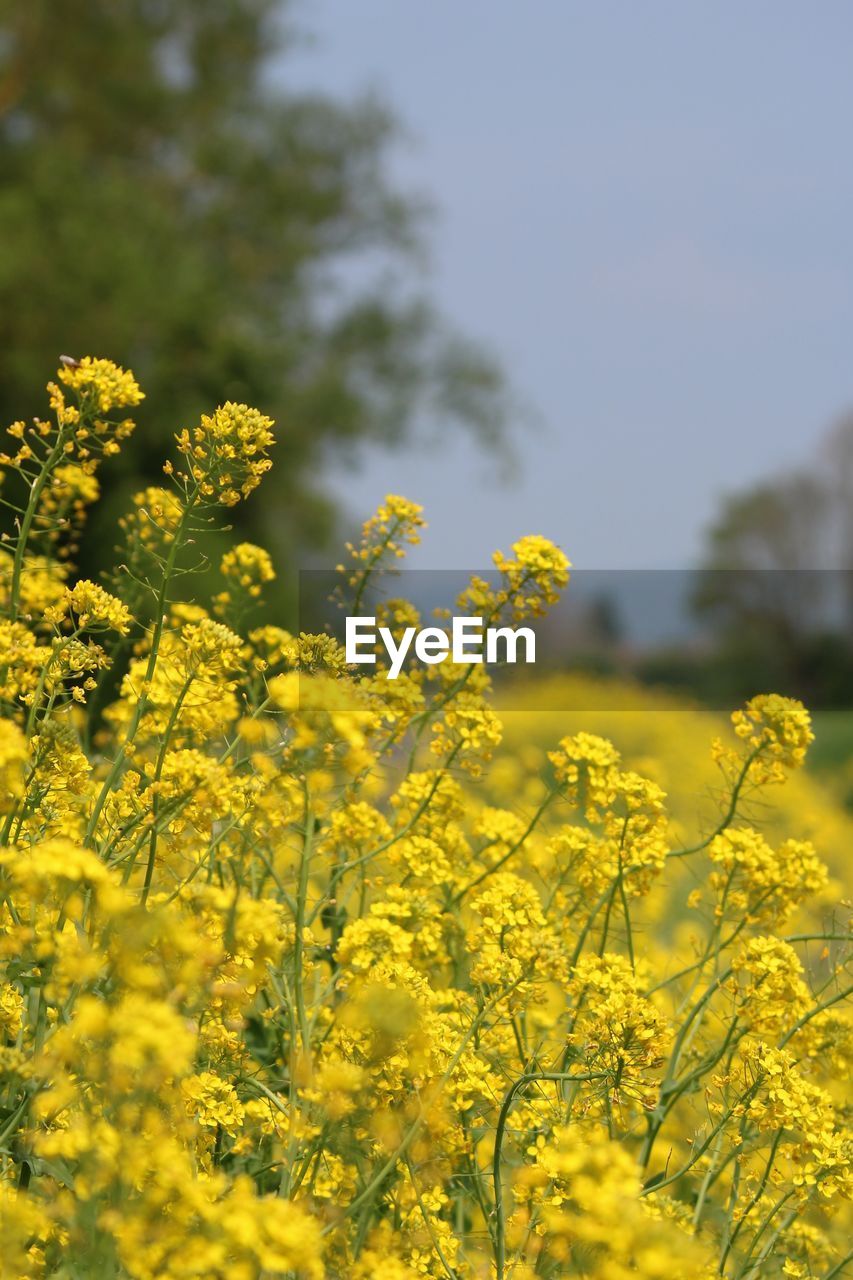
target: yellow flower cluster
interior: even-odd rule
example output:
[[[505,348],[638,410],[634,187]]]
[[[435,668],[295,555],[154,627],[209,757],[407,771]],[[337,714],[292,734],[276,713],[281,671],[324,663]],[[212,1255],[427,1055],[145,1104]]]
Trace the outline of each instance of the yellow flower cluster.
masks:
[[[8,813],[9,809],[14,806],[24,793],[25,787],[24,769],[29,760],[29,750],[27,740],[23,732],[13,721],[3,720],[0,724],[0,813]]]
[[[751,828],[731,828],[713,838],[709,847],[709,858],[722,869],[710,877],[709,883],[719,896],[718,912],[748,913],[750,920],[782,920],[789,916],[798,904],[821,890],[827,883],[827,872],[810,841],[785,840],[774,851],[760,833]]]
[[[561,883],[572,875],[585,890],[604,890],[608,885],[619,884],[621,892],[633,895],[646,893],[655,877],[663,870],[669,850],[668,827],[664,791],[654,782],[633,771],[620,768],[621,756],[612,743],[595,735],[584,733],[562,739],[557,750],[548,753],[561,794],[572,806],[582,811],[585,826],[564,829],[551,841],[550,850],[557,862],[566,864]]]
[[[139,405],[144,395],[131,373],[120,368],[108,360],[86,356],[80,361],[65,359],[57,375],[63,384],[77,393],[81,400],[92,400],[99,414],[108,414],[113,408]]]
[[[651,1108],[656,1102],[656,1070],[662,1066],[669,1040],[662,1017],[650,999],[643,994],[643,986],[629,961],[619,954],[606,953],[601,956],[584,956],[578,962],[571,979],[572,989],[576,996],[578,1012],[568,1036],[572,1060],[582,1061],[589,1072],[600,1077],[606,1109],[617,1105],[624,1109],[633,1099]]]
[[[66,590],[66,602],[77,618],[78,628],[82,630],[113,630],[124,636],[129,631],[132,618],[130,612],[122,601],[111,595],[97,584],[87,580],[78,580],[72,588]]]
[[[420,538],[419,530],[425,527],[422,506],[399,495],[388,494],[372,516],[363,524],[361,542],[358,548],[347,546],[354,560],[374,569],[384,554],[399,559],[405,556],[406,546],[418,545]]]
[[[264,585],[274,580],[275,574],[270,556],[264,549],[249,543],[241,543],[226,553],[221,560],[221,571],[226,580],[255,598],[259,596]]]
[[[809,712],[796,700],[776,694],[754,696],[743,708],[732,714],[732,722],[736,734],[743,742],[748,752],[746,774],[750,780],[761,784],[769,782],[784,782],[787,771],[799,768],[804,762],[808,748],[814,739]],[[737,757],[719,744],[716,749],[721,760],[726,761]]]
[[[517,618],[542,616],[559,598],[560,593],[568,584],[570,563],[564,553],[546,538],[538,535],[529,535],[512,544],[514,556],[510,558],[499,552],[494,553],[495,566],[506,580],[508,593],[513,597],[514,611]]]
[[[557,1127],[549,1137],[539,1136],[531,1150],[532,1164],[518,1176],[517,1192],[525,1207],[512,1222],[512,1241],[523,1246],[528,1262],[511,1273],[519,1280],[530,1280],[538,1274],[581,1274],[593,1280],[627,1280],[634,1275],[649,1280],[709,1280],[717,1274],[716,1261],[707,1242],[695,1236],[687,1214],[667,1211],[654,1201],[644,1197],[635,1162],[627,1151],[609,1139],[600,1127],[582,1135],[575,1126]]]
[[[725,781],[706,835],[690,844],[668,797],[704,799],[681,742],[674,776],[654,753],[542,715],[542,739],[513,740],[494,710],[488,675],[476,668],[413,669],[391,682],[349,666],[332,636],[289,632],[272,619],[245,624],[275,573],[264,549],[242,543],[222,557],[226,589],[209,610],[187,593],[190,542],[222,506],[250,493],[266,469],[272,424],[254,409],[228,404],[178,438],[188,468],[135,496],[111,590],[73,576],[66,545],[95,494],[93,441],[115,444],[126,427],[106,415],[139,401],[133,376],[102,360],[66,363],[52,392],[53,426],[13,432],[30,497],[0,564],[0,1269],[15,1280],[373,1280],[503,1280],[828,1277],[842,1275],[850,1224],[851,1138],[842,1087],[853,1066],[849,925],[814,845],[824,840],[794,802],[774,830],[766,785],[789,778],[812,738],[807,712],[788,698],[760,697],[735,716],[733,743],[713,748]],[[497,558],[492,582],[475,579],[465,597],[483,616],[537,617],[568,581],[568,561],[550,541],[533,536]],[[375,572],[417,540],[424,521],[418,505],[390,495],[369,522],[340,588],[352,612]],[[418,623],[409,601],[386,599],[376,610],[392,629]]]
[[[272,464],[267,455],[274,441],[272,420],[253,408],[228,401],[209,415],[203,415],[199,426],[191,430],[185,428],[176,437],[177,444],[189,466],[189,472],[177,473],[184,484],[196,486],[202,497],[230,507],[253,492]],[[166,465],[167,475],[172,473],[171,463]]]
[[[440,757],[450,757],[470,774],[478,776],[484,763],[490,759],[493,750],[501,743],[501,727],[499,719],[479,695],[467,691],[461,691],[433,727],[432,753]]]
[[[557,749],[548,753],[557,780],[564,788],[570,803],[582,807],[588,822],[596,821],[600,812],[608,808],[613,797],[613,780],[621,756],[612,743],[596,735],[583,732],[574,736],[562,739]]]
[[[806,983],[802,964],[794,948],[788,943],[778,938],[759,935],[748,940],[734,959],[732,969],[739,983],[743,1022],[753,1031],[772,1038],[774,1032],[779,1033],[789,1024],[806,1014],[811,1004],[811,994]]]
[[[271,558],[266,550],[253,544],[244,542],[228,550],[223,556],[220,563],[220,572],[226,583],[227,589],[217,594],[213,602],[214,611],[223,619],[239,624],[248,610],[259,602],[265,585],[275,580],[276,576]]]
[[[569,579],[570,562],[562,551],[553,542],[539,535],[531,535],[517,541],[512,547],[513,557],[496,550],[493,557],[497,578],[487,579],[475,576],[457,598],[457,607],[461,613],[483,617],[487,626],[496,621],[504,619],[517,623],[527,619],[542,617],[559,598]]]

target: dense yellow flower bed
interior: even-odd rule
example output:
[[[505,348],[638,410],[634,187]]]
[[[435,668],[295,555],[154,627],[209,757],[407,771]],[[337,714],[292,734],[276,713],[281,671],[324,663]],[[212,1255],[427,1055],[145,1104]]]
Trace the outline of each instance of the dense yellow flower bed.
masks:
[[[288,634],[257,612],[275,570],[265,550],[244,543],[227,550],[210,612],[192,600],[199,536],[262,481],[274,437],[272,422],[250,407],[228,403],[178,435],[163,487],[141,491],[123,522],[114,580],[76,581],[69,559],[103,461],[120,448],[142,395],[132,376],[105,360],[66,361],[49,389],[51,417],[12,425],[3,498],[16,512],[16,533],[0,552],[0,1062],[0,1275],[14,1277],[250,1280],[263,1277],[411,1280],[419,1276],[518,1280],[576,1275],[598,1280],[841,1276],[845,1260],[851,1145],[842,1089],[851,1063],[849,919],[838,898],[848,823],[800,769],[813,737],[808,712],[792,699],[760,694],[722,726],[702,713],[657,709],[638,691],[627,720],[553,713],[547,690],[501,725],[483,666],[409,666],[391,683],[381,667],[351,669],[331,636]],[[498,585],[475,579],[458,607],[497,623],[539,617],[568,583],[568,561],[546,539],[529,536],[495,559]],[[357,614],[371,576],[418,538],[423,519],[418,505],[389,495],[342,566],[341,596]],[[407,601],[386,600],[380,621],[396,632],[419,621]]]
[[[728,732],[728,716],[690,704],[685,698],[615,677],[544,674],[536,679],[515,683],[495,699],[504,729],[501,769],[513,768],[512,762],[524,758],[527,774],[535,773],[553,742],[566,732],[590,731],[614,741],[632,766],[655,780],[666,792],[671,831],[682,844],[693,844],[715,823],[724,800],[721,775],[708,745]],[[828,905],[850,890],[850,858],[853,847],[853,814],[838,802],[847,780],[843,768],[818,775],[806,767],[790,774],[784,786],[754,795],[750,813],[753,823],[777,841],[793,831],[814,841],[833,876],[828,898],[822,895],[815,905]],[[824,724],[845,718],[847,713],[824,712],[818,720],[816,750]]]

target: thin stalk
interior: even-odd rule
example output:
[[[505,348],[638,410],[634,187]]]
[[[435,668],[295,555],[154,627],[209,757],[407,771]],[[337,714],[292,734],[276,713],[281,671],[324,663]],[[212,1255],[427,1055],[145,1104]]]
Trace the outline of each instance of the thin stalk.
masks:
[[[314,835],[314,817],[309,795],[306,785],[305,795],[304,837],[300,861],[296,905],[294,951],[294,986],[298,1021],[303,1051],[307,1051],[310,1039],[303,987],[303,962],[306,909]]]
[[[86,847],[92,847],[99,818],[107,799],[122,768],[128,747],[132,744],[148,704],[148,688],[155,672],[159,654],[159,648],[165,625],[168,600],[168,591],[191,515],[194,510],[194,501],[188,500],[184,507],[164,565],[162,579],[155,606],[155,620],[148,660],[135,711],[124,740],[103,783],[91,815],[83,842]]]
[[[504,1280],[506,1261],[505,1215],[503,1205],[503,1194],[501,1174],[502,1146],[507,1122],[512,1105],[517,1095],[533,1082],[577,1083],[602,1078],[605,1073],[532,1072],[519,1077],[507,1091],[498,1117],[493,1158],[493,1182],[495,1209],[496,1267],[496,1280]]]

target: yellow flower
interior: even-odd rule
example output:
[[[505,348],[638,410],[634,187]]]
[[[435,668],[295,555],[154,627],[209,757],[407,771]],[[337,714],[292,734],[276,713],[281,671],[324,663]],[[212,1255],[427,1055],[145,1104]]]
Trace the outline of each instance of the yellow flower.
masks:
[[[85,630],[108,629],[124,635],[129,631],[132,620],[132,616],[124,604],[95,583],[87,580],[79,580],[74,587],[66,590],[66,598],[70,607],[77,615],[80,628]]]
[[[743,709],[732,714],[732,722],[736,735],[744,741],[754,759],[749,775],[756,781],[780,782],[784,780],[786,772],[801,767],[809,747],[814,740],[809,712],[798,700],[776,694],[758,695],[750,700]]]
[[[463,690],[450,702],[441,719],[433,727],[432,753],[441,757],[450,757],[472,776],[479,776],[483,763],[491,758],[492,751],[500,744],[502,733],[501,722],[480,695]]]
[[[139,405],[144,396],[132,373],[121,368],[109,360],[85,356],[78,362],[66,362],[60,368],[57,375],[63,384],[76,392],[84,400],[91,400],[99,413],[108,413],[114,408]]]
[[[827,872],[810,841],[786,840],[774,851],[760,833],[750,828],[731,828],[714,838],[709,847],[710,859],[723,870],[712,875],[710,883],[720,894],[720,911],[748,910],[751,918],[759,920],[781,920],[787,918],[797,905],[824,887],[827,882]]]
[[[242,1127],[245,1111],[232,1084],[211,1072],[205,1071],[186,1077],[180,1084],[187,1105],[188,1113],[196,1117],[201,1125],[213,1128],[219,1127],[231,1135],[236,1135]]]
[[[420,541],[419,530],[425,526],[420,505],[398,495],[388,494],[375,512],[363,525],[361,543],[357,548],[347,546],[352,556],[362,570],[370,570],[378,565],[383,558],[399,559],[405,556],[405,545],[417,545]],[[352,581],[357,584],[360,577],[356,576]]]
[[[796,953],[791,945],[778,938],[760,936],[751,939],[742,946],[735,958],[732,967],[741,987],[741,1018],[751,1030],[764,1034],[778,1037],[786,1027],[793,1026],[811,1005],[811,994],[804,980],[803,968]]]
[[[506,580],[506,590],[511,598],[515,618],[542,616],[548,606],[557,602],[560,591],[568,584],[570,562],[563,552],[549,540],[539,535],[529,535],[512,544],[514,558],[510,558],[498,551],[492,556],[496,567]]]
[[[220,570],[229,585],[230,590],[220,594],[217,598],[218,612],[225,613],[232,602],[232,591],[239,602],[241,599],[256,600],[260,597],[264,585],[274,580],[276,575],[269,554],[262,548],[250,543],[240,543],[224,554],[220,563]]]
[[[24,1001],[20,991],[9,983],[0,983],[0,1039],[15,1041],[21,1029],[23,1018]]]
[[[50,393],[56,418],[13,425],[28,517],[0,551],[0,1119],[0,1271],[16,1280],[59,1277],[79,1258],[84,1270],[140,1280],[260,1280],[260,1276],[525,1280],[582,1274],[590,1280],[697,1280],[841,1275],[853,1151],[844,1086],[853,1068],[849,930],[811,836],[840,878],[853,827],[822,783],[801,770],[775,811],[757,789],[799,767],[812,734],[804,707],[768,694],[735,715],[736,749],[718,748],[722,784],[703,747],[711,712],[668,715],[677,701],[610,682],[633,717],[559,711],[551,679],[537,692],[542,714],[497,720],[487,674],[449,663],[390,682],[354,669],[333,637],[261,625],[244,642],[238,622],[273,576],[267,553],[245,542],[224,553],[223,623],[193,597],[190,543],[216,513],[253,488],[266,467],[271,424],[246,406],[226,405],[181,438],[188,469],[174,489],[144,489],[124,523],[122,599],[67,573],[78,521],[98,492],[94,462],[131,428],[106,416],[135,395],[130,374],[93,361],[68,364]],[[527,537],[463,593],[476,615],[535,616],[554,600],[569,574],[564,554],[543,538]],[[424,527],[420,507],[392,494],[367,523],[346,575],[359,601],[375,568],[399,558]],[[116,695],[99,676],[111,660],[92,629],[126,632],[140,619]],[[410,602],[385,596],[374,611],[394,632],[421,622]],[[813,894],[821,895],[788,940],[778,927]]]
[[[573,804],[582,805],[590,821],[595,821],[600,810],[608,807],[613,801],[615,772],[621,758],[613,743],[596,735],[582,732],[561,740],[556,750],[548,753],[557,782],[564,788],[567,799]]]
[[[169,490],[158,486],[150,486],[132,496],[134,511],[121,517],[120,524],[131,542],[137,541],[145,549],[161,550],[172,543],[184,512],[184,507],[176,495]]]
[[[253,491],[272,464],[266,454],[274,441],[272,420],[249,406],[228,401],[209,415],[203,415],[199,426],[190,431],[185,429],[176,436],[177,444],[189,463],[191,478],[197,482],[202,495],[230,507]]]
[[[24,794],[24,769],[29,760],[29,750],[26,737],[13,721],[5,718],[0,720],[0,814],[8,812],[10,807]]]

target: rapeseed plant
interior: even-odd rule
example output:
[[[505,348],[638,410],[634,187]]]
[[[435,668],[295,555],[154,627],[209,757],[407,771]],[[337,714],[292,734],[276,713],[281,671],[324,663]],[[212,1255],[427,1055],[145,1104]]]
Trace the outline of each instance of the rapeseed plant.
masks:
[[[803,763],[813,735],[806,708],[781,695],[757,695],[705,749],[717,779],[717,815],[689,838],[670,812],[661,760],[630,760],[592,726],[506,746],[485,666],[408,667],[390,683],[382,666],[354,669],[330,635],[289,634],[259,613],[275,569],[266,550],[243,542],[224,553],[211,613],[189,591],[197,536],[258,486],[270,464],[274,425],[257,410],[230,402],[175,436],[180,460],[166,463],[164,485],[139,492],[120,526],[119,566],[105,585],[74,578],[72,554],[86,510],[99,496],[98,472],[134,427],[126,412],[143,398],[132,375],[105,360],[65,361],[48,391],[52,417],[10,427],[14,451],[3,454],[16,530],[0,551],[0,1274],[20,1280],[337,1279],[521,1280],[576,1275],[598,1280],[841,1276],[853,1155],[843,1084],[851,1069],[850,928],[811,832],[789,805],[779,839],[765,815]],[[568,584],[569,561],[556,546],[536,535],[495,556],[497,583],[474,578],[458,605],[491,621],[538,618]],[[420,506],[389,494],[341,568],[341,594],[356,614],[372,576],[421,537]],[[384,600],[381,621],[396,634],[420,621],[409,601]],[[677,771],[693,778],[680,739]]]

